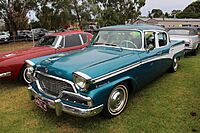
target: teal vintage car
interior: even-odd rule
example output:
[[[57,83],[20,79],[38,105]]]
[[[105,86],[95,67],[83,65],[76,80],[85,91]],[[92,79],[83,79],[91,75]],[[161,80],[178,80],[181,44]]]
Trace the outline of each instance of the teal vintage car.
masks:
[[[108,118],[114,117],[120,114],[125,108],[127,104],[129,95],[130,92],[134,92],[140,89],[145,85],[161,75],[168,70],[172,72],[177,71],[179,61],[184,52],[184,41],[171,41],[165,29],[156,26],[146,25],[120,25],[118,26],[114,26],[102,28],[99,31],[94,37],[91,43],[91,45],[84,49],[72,52],[46,56],[26,61],[29,67],[29,77],[32,82],[29,87],[30,98],[36,102],[39,107],[46,111],[49,108],[55,109],[57,115],[61,115],[62,111],[72,115],[83,117],[88,117],[93,116],[101,112]]]

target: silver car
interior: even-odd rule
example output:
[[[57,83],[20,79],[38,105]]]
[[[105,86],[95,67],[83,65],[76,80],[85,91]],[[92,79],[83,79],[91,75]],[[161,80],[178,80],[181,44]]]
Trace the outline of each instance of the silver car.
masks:
[[[171,40],[184,40],[185,42],[185,51],[188,52],[192,52],[193,55],[197,55],[200,43],[200,35],[199,37],[198,32],[196,28],[190,27],[180,27],[176,28],[168,28],[167,30],[170,36]]]
[[[0,43],[5,43],[9,41],[9,39],[10,35],[6,32],[0,32]]]

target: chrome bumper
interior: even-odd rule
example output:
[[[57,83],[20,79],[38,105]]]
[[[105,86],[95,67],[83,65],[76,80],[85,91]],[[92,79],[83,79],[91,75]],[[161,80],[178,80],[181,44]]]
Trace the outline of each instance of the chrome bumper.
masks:
[[[0,76],[0,78],[3,78],[11,76],[11,72],[4,72],[6,73],[1,73]]]
[[[84,118],[93,116],[99,114],[103,109],[103,104],[93,108],[88,109],[84,109],[72,106],[65,104],[60,100],[62,99],[57,99],[54,101],[50,99],[45,98],[40,96],[41,95],[37,93],[32,87],[28,87],[29,96],[32,101],[33,99],[34,101],[35,97],[39,97],[46,102],[48,107],[54,109],[55,109],[57,117],[58,116],[59,116],[64,112],[68,114],[80,117],[84,117]]]

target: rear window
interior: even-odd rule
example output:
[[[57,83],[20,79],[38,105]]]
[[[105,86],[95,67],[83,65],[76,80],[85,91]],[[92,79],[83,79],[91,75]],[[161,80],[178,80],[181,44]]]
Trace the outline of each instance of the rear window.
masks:
[[[87,43],[87,39],[88,41],[87,36],[86,34],[85,34],[81,34],[83,41],[83,43]]]

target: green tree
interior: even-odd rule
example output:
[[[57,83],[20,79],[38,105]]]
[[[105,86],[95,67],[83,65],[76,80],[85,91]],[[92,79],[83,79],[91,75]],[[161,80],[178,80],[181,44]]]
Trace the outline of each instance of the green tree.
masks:
[[[126,20],[127,21],[130,20],[135,19],[141,14],[140,10],[145,4],[145,0],[115,0],[111,1],[103,0],[97,0],[98,5],[100,6],[101,12],[99,16],[98,15],[98,19],[100,22],[104,22],[103,25],[104,25],[105,21],[107,25],[124,24]],[[109,19],[111,20],[106,20]]]
[[[169,17],[173,18],[177,18],[176,17],[180,12],[181,14],[181,10],[174,10],[171,12],[171,16]]]
[[[151,14],[152,17],[155,18],[160,18],[164,16],[164,15],[161,9],[152,9]]]
[[[200,0],[196,0],[198,1],[193,2],[189,5],[181,12],[177,14],[177,18],[200,18]]]
[[[0,18],[4,19],[7,30],[9,30],[11,35],[13,35],[15,37],[17,34],[17,30],[20,29],[24,29],[28,28],[28,23],[27,12],[28,14],[29,10],[34,9],[37,5],[37,1],[35,0],[4,0],[0,0]]]

